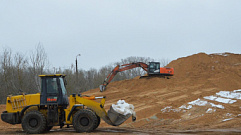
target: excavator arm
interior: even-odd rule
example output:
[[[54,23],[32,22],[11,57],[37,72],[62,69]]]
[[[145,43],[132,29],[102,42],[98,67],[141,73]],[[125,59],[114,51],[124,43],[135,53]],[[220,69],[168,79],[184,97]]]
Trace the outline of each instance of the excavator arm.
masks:
[[[105,79],[102,85],[100,85],[100,91],[103,92],[106,88],[106,87],[112,80],[118,72],[120,72],[124,71],[138,67],[141,67],[143,70],[148,71],[148,65],[142,62],[138,62],[134,63],[124,64],[120,66],[121,65],[117,65]]]

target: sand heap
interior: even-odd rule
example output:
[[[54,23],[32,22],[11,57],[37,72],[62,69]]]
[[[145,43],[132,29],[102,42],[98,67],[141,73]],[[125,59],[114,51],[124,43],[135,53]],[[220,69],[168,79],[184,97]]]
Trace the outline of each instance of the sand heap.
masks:
[[[182,80],[188,81],[191,83],[197,84],[202,85],[200,84],[205,84],[205,87],[217,87],[221,89],[227,89],[231,90],[236,88],[240,86],[240,78],[241,74],[240,70],[241,62],[241,55],[239,54],[224,53],[222,54],[212,54],[208,55],[204,53],[201,53],[183,58],[180,58],[171,62],[168,66],[173,67],[174,67],[175,71],[175,78],[176,78],[181,81]],[[190,84],[186,84],[184,85],[188,85]]]
[[[221,91],[231,91],[241,89],[241,55],[228,53],[218,54],[211,54],[199,53],[186,57],[180,58],[171,62],[168,67],[174,67],[175,75],[169,79],[159,78],[157,77],[153,78],[133,79],[114,82],[109,84],[107,90],[101,93],[98,89],[91,90],[83,94],[86,94],[99,96],[103,95],[107,96],[107,100],[105,108],[108,110],[111,104],[116,102],[121,99],[123,99],[127,102],[134,105],[137,117],[137,121],[132,123],[130,119],[120,126],[128,127],[165,128],[183,129],[202,128],[206,127],[215,128],[220,127],[224,128],[235,127],[240,127],[241,125],[240,119],[241,113],[240,99],[229,99],[231,100],[237,100],[231,104],[207,99],[204,97],[217,96],[217,93]],[[206,103],[203,107],[196,104],[188,104],[199,100]],[[219,108],[211,104],[223,106],[225,108]],[[226,122],[222,120],[233,118]],[[102,123],[101,126],[107,126],[106,124]],[[224,97],[219,98],[225,98],[224,100],[228,99]],[[234,91],[238,93],[240,91]]]

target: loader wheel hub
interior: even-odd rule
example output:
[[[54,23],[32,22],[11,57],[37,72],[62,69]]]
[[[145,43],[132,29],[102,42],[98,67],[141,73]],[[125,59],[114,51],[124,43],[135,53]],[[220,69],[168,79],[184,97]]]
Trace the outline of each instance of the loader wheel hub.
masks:
[[[84,117],[80,119],[80,124],[83,126],[88,126],[89,124],[89,119],[85,117]]]
[[[35,127],[39,124],[38,123],[37,119],[33,119],[35,118],[31,119],[30,119],[29,124],[31,127]]]

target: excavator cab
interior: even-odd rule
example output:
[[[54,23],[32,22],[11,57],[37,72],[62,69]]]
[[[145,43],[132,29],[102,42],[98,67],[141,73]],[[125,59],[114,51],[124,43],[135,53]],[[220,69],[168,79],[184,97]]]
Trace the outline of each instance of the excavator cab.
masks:
[[[149,62],[148,74],[150,75],[155,74],[160,74],[160,62]]]
[[[69,104],[67,93],[65,86],[65,80],[64,82],[65,75],[59,74],[55,74],[57,75],[39,75],[40,78],[41,76],[41,91],[40,104],[43,105],[57,105],[66,106],[66,108]]]

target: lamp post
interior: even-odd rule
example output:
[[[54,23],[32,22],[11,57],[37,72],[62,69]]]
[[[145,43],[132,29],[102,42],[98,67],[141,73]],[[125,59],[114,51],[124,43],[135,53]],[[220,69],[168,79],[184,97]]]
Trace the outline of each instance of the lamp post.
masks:
[[[79,53],[76,57],[76,75],[77,77],[76,77],[78,81],[78,66],[77,67],[78,63],[77,65],[78,61],[77,63],[77,57],[82,55],[80,54]]]
[[[79,55],[76,55],[76,82],[75,87],[77,91],[78,87],[78,67],[77,64],[78,66],[77,57],[80,56],[81,56],[81,54],[77,54]]]

